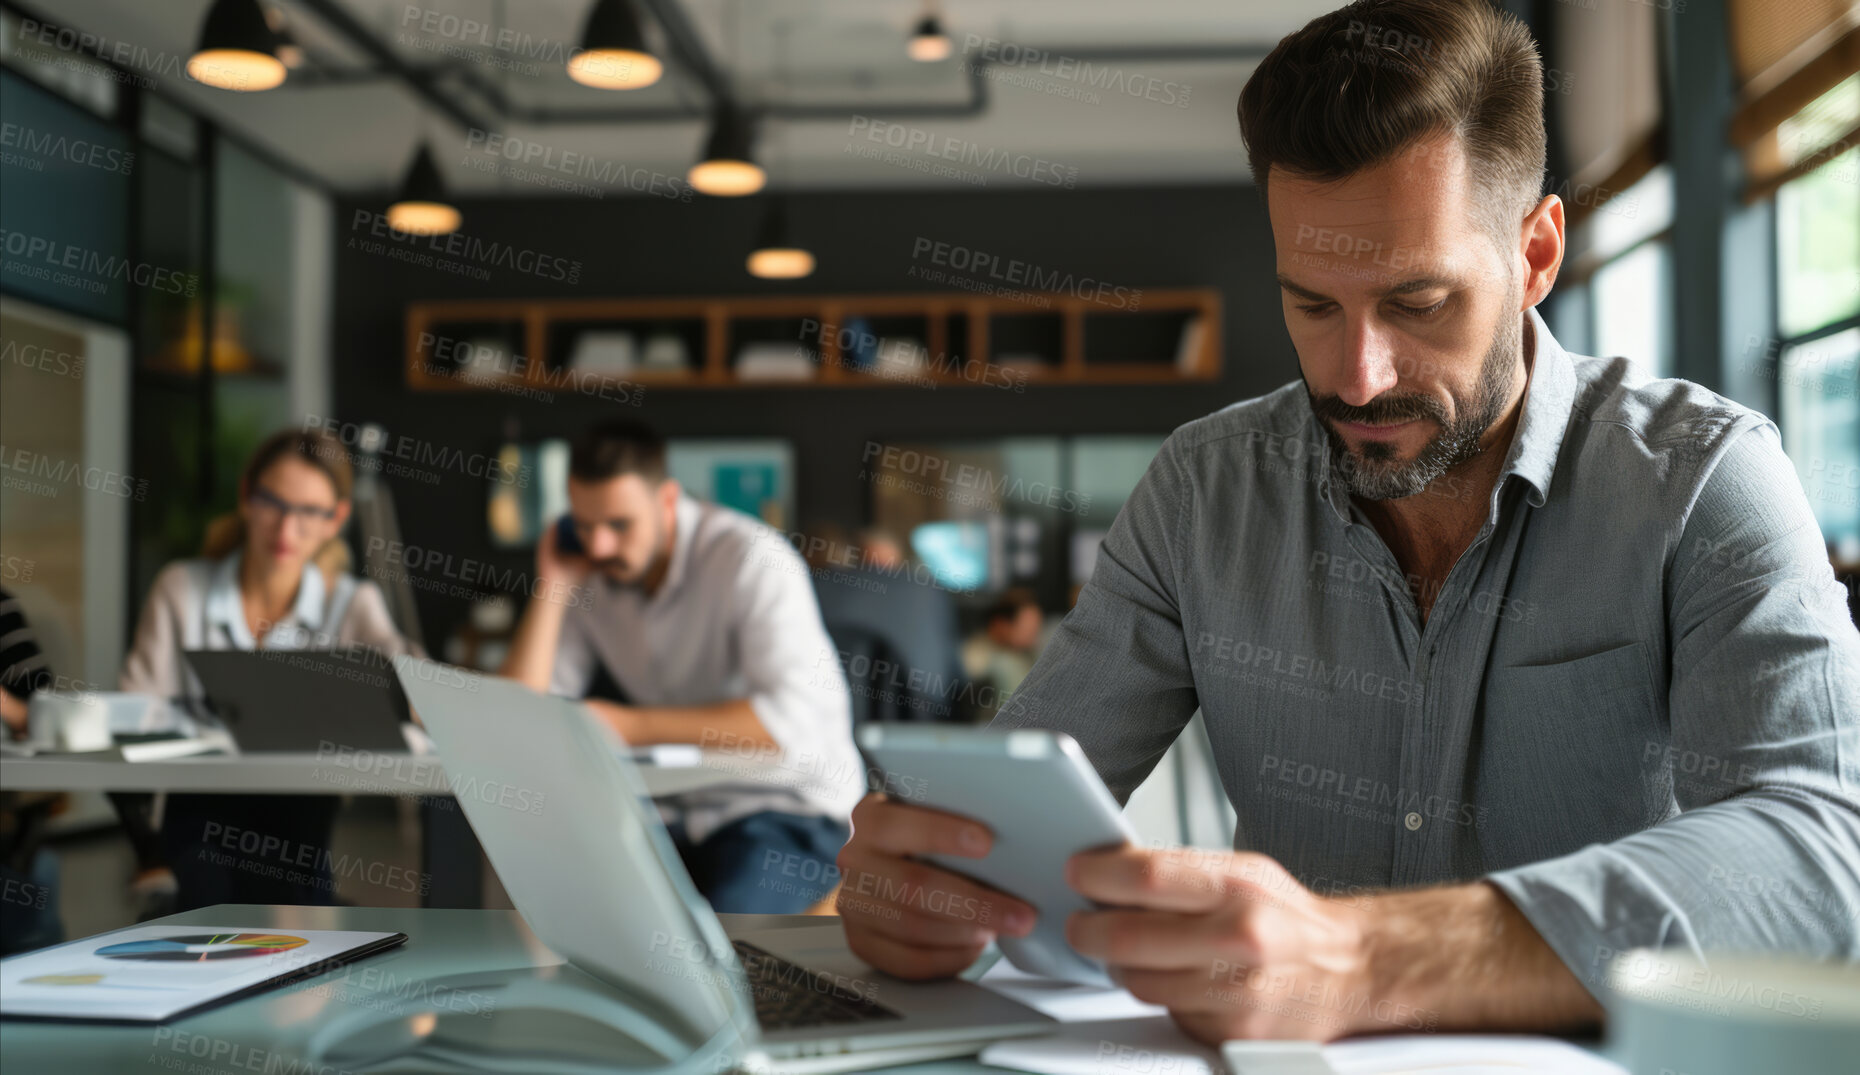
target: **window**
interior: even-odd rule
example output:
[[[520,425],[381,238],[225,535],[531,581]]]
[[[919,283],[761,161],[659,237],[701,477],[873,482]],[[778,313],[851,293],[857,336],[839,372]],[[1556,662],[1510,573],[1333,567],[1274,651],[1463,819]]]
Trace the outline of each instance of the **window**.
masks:
[[[1673,217],[1671,169],[1661,164],[1630,186],[1594,206],[1570,232],[1569,250],[1577,252],[1566,259],[1568,282],[1558,284],[1552,326],[1564,346],[1575,352],[1602,357],[1624,356],[1659,378],[1676,375],[1672,341],[1671,252],[1669,238]]]
[[[1849,148],[1777,188],[1775,204],[1778,417],[1784,443],[1827,541],[1840,561],[1860,561],[1860,149]],[[1779,129],[1784,146],[1825,143],[1831,131],[1852,130],[1860,118],[1860,76],[1853,76],[1819,98]]]
[[[1598,269],[1592,281],[1593,354],[1597,356],[1625,356],[1662,377],[1674,376],[1669,323],[1670,250],[1663,241],[1646,241]]]
[[[1779,334],[1785,338],[1806,334],[1860,314],[1860,149],[1849,149],[1807,174],[1780,186],[1776,195]],[[1829,127],[1860,124],[1860,75],[1855,75],[1806,109],[1802,117],[1784,124],[1781,129],[1787,144],[1820,143]]]
[[[1786,348],[1778,358],[1778,395],[1786,450],[1796,467],[1825,538],[1845,562],[1860,559],[1860,376],[1860,326]]]

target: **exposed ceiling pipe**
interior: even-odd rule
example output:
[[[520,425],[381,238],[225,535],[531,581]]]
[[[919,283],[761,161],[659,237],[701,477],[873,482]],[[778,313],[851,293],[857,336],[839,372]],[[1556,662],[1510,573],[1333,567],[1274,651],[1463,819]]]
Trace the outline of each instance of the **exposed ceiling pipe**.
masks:
[[[366,53],[381,67],[400,79],[435,109],[467,129],[486,129],[491,125],[472,113],[442,91],[436,84],[431,71],[406,63],[395,50],[377,37],[334,0],[294,0],[295,5],[311,11],[331,29],[350,39],[352,43]]]
[[[724,73],[713,61],[698,32],[692,24],[678,0],[642,0],[662,29],[669,50],[683,68],[702,84],[711,98],[710,107],[706,112],[740,107]]]
[[[424,98],[468,128],[488,128],[447,93],[440,80],[453,79],[480,98],[502,121],[540,126],[686,122],[707,118],[718,102],[725,102],[758,117],[794,121],[839,121],[857,113],[896,118],[967,118],[985,113],[989,104],[989,62],[984,56],[967,61],[968,99],[954,103],[852,101],[820,104],[740,103],[677,0],[640,0],[662,27],[669,51],[679,66],[696,78],[711,98],[709,105],[557,108],[520,105],[467,60],[424,66],[409,65],[367,29],[342,11],[335,0],[294,0],[319,16],[383,65],[372,71],[304,71],[292,76],[295,85],[347,84],[385,77],[404,81]],[[1025,54],[1058,57],[1077,62],[1182,62],[1262,59],[1274,46],[1269,43],[1097,46],[1069,48],[1025,48]]]

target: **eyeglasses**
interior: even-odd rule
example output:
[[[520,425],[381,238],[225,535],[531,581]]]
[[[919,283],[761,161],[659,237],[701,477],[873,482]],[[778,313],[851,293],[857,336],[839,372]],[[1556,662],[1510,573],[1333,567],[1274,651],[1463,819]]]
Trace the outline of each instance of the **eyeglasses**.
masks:
[[[326,508],[315,505],[292,504],[261,488],[255,488],[247,495],[247,503],[254,511],[269,517],[282,517],[288,521],[293,520],[302,524],[335,519],[336,508]]]

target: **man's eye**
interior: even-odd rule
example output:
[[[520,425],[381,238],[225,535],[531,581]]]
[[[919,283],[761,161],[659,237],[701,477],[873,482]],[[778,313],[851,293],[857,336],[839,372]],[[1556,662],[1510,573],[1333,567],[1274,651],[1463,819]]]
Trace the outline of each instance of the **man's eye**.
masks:
[[[1415,307],[1400,303],[1391,303],[1394,307],[1406,315],[1412,317],[1424,319],[1439,313],[1447,303],[1448,298],[1444,297],[1435,303],[1426,307]]]
[[[1295,306],[1300,311],[1305,313],[1307,317],[1315,318],[1325,316],[1335,305],[1327,302],[1314,304]]]

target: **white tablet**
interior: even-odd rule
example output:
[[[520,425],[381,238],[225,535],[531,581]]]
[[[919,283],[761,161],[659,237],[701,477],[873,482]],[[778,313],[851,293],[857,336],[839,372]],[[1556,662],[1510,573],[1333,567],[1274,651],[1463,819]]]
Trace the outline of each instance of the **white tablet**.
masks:
[[[972,818],[988,826],[995,837],[990,854],[980,859],[932,854],[924,860],[1024,900],[1039,913],[1035,931],[1024,938],[999,936],[999,947],[1015,966],[1028,973],[1091,985],[1111,985],[1102,963],[1078,954],[1065,940],[1065,923],[1072,912],[1097,909],[1097,905],[1072,890],[1065,881],[1065,862],[1076,853],[1137,841],[1119,806],[1074,740],[1062,733],[1033,729],[996,731],[979,728],[896,724],[864,726],[857,740],[884,792],[897,800]]]

